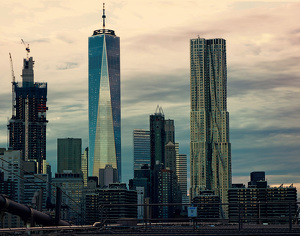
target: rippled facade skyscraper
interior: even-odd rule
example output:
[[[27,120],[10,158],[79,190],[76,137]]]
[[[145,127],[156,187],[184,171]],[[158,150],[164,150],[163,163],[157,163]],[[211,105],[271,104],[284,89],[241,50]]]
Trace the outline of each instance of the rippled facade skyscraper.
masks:
[[[105,29],[105,15],[103,9],[103,29],[95,30],[92,36],[88,38],[89,62],[89,176],[99,176],[99,169],[104,169],[107,165],[111,165],[113,168],[118,170],[118,179],[121,180],[121,119],[120,88],[120,38],[116,36],[114,30]]]
[[[191,141],[190,145],[191,171],[191,199],[199,194],[201,190],[214,190],[215,194],[219,196],[223,202],[228,202],[228,190],[231,186],[231,145],[229,139],[229,114],[227,111],[227,76],[226,53],[226,41],[223,39],[209,39],[197,38],[190,40],[190,84],[191,103],[190,124],[190,133]]]

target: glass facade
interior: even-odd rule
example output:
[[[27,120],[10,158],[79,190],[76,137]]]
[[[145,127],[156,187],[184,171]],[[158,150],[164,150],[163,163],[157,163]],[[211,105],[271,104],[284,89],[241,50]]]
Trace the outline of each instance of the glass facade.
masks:
[[[104,169],[107,164],[112,165],[112,167],[118,169],[118,179],[121,180],[121,125],[120,102],[120,38],[114,35],[114,31],[108,30],[95,30],[93,36],[89,37],[89,116],[89,176],[99,176],[99,168]]]
[[[134,129],[133,134],[134,154],[134,170],[140,170],[142,166],[144,166],[146,163],[150,168],[150,131],[148,131],[141,129]]]
[[[61,138],[57,139],[57,173],[64,173],[64,171],[68,170],[68,171],[72,170],[72,173],[81,173],[81,158],[82,144],[82,140],[79,138]]]

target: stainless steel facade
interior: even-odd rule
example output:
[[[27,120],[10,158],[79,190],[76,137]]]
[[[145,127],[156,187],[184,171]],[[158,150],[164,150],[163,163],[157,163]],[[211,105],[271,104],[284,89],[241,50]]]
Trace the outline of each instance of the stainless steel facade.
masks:
[[[214,190],[215,194],[219,196],[222,202],[228,202],[228,190],[231,186],[232,181],[231,166],[231,145],[229,141],[229,114],[227,111],[227,76],[226,53],[226,41],[223,39],[209,39],[197,38],[190,40],[190,99],[191,103],[190,120],[190,135],[191,141],[190,145],[191,183],[191,199],[199,194],[201,190]]]

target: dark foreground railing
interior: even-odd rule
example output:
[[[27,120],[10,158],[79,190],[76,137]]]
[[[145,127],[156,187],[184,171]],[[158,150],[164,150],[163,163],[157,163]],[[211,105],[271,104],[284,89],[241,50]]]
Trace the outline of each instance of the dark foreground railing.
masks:
[[[106,225],[113,224],[117,224],[125,226],[139,226],[148,227],[160,225],[179,225],[192,225],[196,228],[202,225],[228,225],[235,226],[239,230],[250,225],[260,226],[265,228],[269,225],[279,225],[287,228],[290,230],[299,225],[299,202],[258,202],[256,203],[229,203],[225,204],[217,203],[178,204],[105,204],[100,207],[98,218],[99,219],[94,221],[104,222]],[[191,215],[189,212],[189,207],[196,207],[197,214]],[[127,211],[126,209],[131,209]]]

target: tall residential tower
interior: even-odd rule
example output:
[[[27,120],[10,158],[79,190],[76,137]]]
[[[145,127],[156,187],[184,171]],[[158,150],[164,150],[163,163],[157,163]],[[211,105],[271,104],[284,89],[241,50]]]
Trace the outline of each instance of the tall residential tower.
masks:
[[[198,38],[190,40],[190,96],[191,101],[190,122],[190,133],[191,141],[190,145],[191,183],[191,199],[199,194],[201,190],[214,190],[215,194],[219,196],[223,202],[228,202],[228,198],[227,193],[232,181],[231,168],[231,146],[229,140],[229,114],[227,111],[227,76],[226,53],[226,41],[223,39],[208,39]]]
[[[116,36],[114,30],[105,29],[105,11],[103,8],[103,29],[95,30],[92,36],[88,38],[89,62],[89,169],[89,176],[99,176],[99,170],[104,168],[109,165],[118,170],[118,178],[120,181],[121,175],[121,129],[120,96],[120,38]]]
[[[34,62],[32,57],[23,60],[22,83],[16,82],[13,81],[13,112],[12,117],[9,121],[8,125],[9,137],[9,147],[14,150],[22,150],[22,159],[26,161],[29,160],[33,160],[37,162],[38,166],[38,173],[43,173],[43,160],[46,160],[46,126],[48,121],[46,119],[46,111],[48,108],[46,107],[47,97],[47,83],[40,83],[34,82]]]

